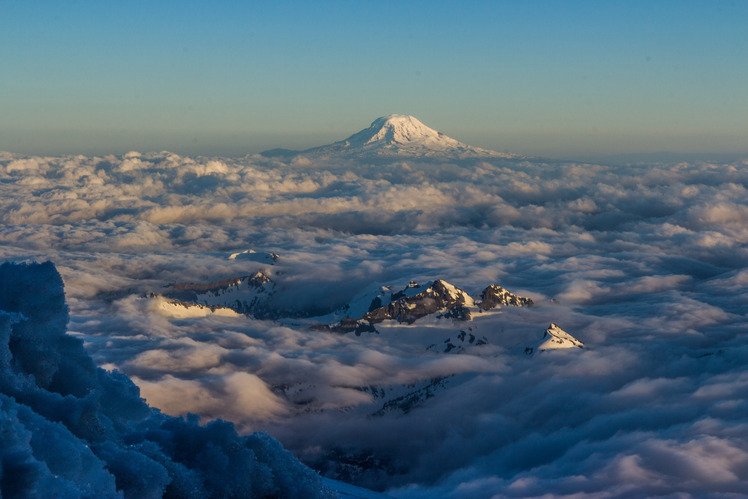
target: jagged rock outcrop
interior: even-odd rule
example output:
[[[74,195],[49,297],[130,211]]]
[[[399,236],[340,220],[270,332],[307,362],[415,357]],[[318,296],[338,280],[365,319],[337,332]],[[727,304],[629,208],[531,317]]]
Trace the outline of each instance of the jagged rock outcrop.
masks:
[[[470,321],[477,310],[487,311],[502,306],[513,306],[518,307],[529,306],[534,303],[530,298],[518,296],[495,284],[488,286],[481,295],[481,300],[476,302],[469,294],[444,280],[438,279],[425,285],[421,285],[414,281],[398,291],[393,291],[393,285],[381,286],[353,298],[351,302],[339,308],[336,314],[339,320],[320,329],[346,333],[354,331],[357,335],[366,332],[378,332],[373,325],[388,320],[410,324],[426,316],[433,315],[437,318],[461,321]]]
[[[378,333],[378,331],[372,323],[367,320],[359,319],[354,319],[344,318],[338,322],[325,326],[320,327],[319,329],[343,333],[353,333],[359,336],[363,333]]]
[[[486,336],[477,337],[472,331],[474,330],[470,326],[467,331],[461,330],[454,336],[454,340],[451,336],[445,340],[440,344],[435,343],[428,346],[425,350],[436,352],[441,351],[444,353],[462,353],[466,347],[473,346],[479,346],[488,344],[488,340]]]
[[[487,311],[500,306],[510,306],[521,307],[530,306],[534,304],[532,299],[525,297],[521,297],[510,292],[504,288],[495,284],[492,284],[483,290],[478,307],[482,310]]]
[[[411,324],[420,318],[433,314],[441,313],[441,317],[462,320],[471,320],[471,314],[468,308],[475,305],[473,299],[464,291],[443,280],[437,280],[432,283],[422,287],[416,284],[412,283],[402,292],[392,295],[392,300],[389,304],[369,310],[362,318],[372,324],[388,320],[395,320],[399,322]],[[409,296],[408,291],[418,290],[425,288],[421,291]]]
[[[378,332],[374,325],[387,320],[410,324],[426,316],[433,315],[437,318],[450,319],[457,321],[470,321],[477,310],[487,311],[502,306],[529,306],[534,303],[530,298],[520,297],[495,284],[490,285],[482,292],[480,301],[476,302],[468,293],[444,280],[438,279],[424,285],[412,281],[402,289],[393,292],[393,286],[379,286],[354,298],[330,316],[335,321],[314,328],[345,333],[353,332],[358,335],[367,332]],[[272,300],[278,290],[274,281],[263,270],[251,275],[231,278],[209,283],[181,283],[170,286],[162,295],[185,307],[194,304],[208,307],[214,312],[218,306],[259,319],[273,319],[309,316],[305,311],[280,309],[274,304],[281,300]]]

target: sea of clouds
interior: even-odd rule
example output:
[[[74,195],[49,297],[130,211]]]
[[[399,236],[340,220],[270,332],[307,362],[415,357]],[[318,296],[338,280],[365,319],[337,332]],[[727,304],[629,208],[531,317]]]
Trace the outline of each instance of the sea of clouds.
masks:
[[[190,158],[166,152],[99,157],[30,157],[0,152],[0,257],[3,261],[52,260],[63,277],[70,313],[69,332],[81,338],[97,365],[122,371],[134,380],[149,403],[174,416],[188,412],[233,421],[242,432],[266,430],[304,461],[329,474],[402,497],[528,497],[539,496],[616,497],[678,494],[738,496],[748,493],[748,192],[748,161],[674,163],[616,166],[535,160],[339,160],[328,158]],[[441,342],[447,333],[470,326],[445,320],[392,329],[390,334],[346,335],[304,328],[304,316],[328,313],[375,284],[445,279],[475,296],[491,282],[534,300],[537,305],[473,320],[476,332],[490,344],[456,353],[424,351],[431,335]],[[206,282],[253,273],[264,264],[227,256],[248,249],[281,255],[269,271],[277,286],[277,305],[296,314],[298,321],[273,322],[212,314],[196,317],[175,316],[147,295],[174,283]],[[412,386],[443,378],[447,387],[408,411],[372,416],[377,403],[363,387]],[[585,342],[585,349],[524,356],[523,347],[538,341],[551,321]]]

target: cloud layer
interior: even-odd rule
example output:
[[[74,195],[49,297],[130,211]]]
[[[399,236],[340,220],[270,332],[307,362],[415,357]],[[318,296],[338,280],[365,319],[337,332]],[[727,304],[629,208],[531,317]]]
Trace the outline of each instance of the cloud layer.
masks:
[[[130,154],[124,156],[43,158],[0,154],[0,258],[53,260],[64,277],[72,325],[99,366],[120,369],[135,379],[149,403],[173,414],[191,412],[234,420],[244,431],[266,429],[303,459],[329,474],[408,497],[532,497],[546,494],[609,497],[667,494],[742,494],[748,492],[746,326],[748,295],[748,162],[635,165],[625,167],[521,160],[371,163],[310,159],[286,163],[257,156],[235,160],[181,157],[170,153]],[[480,316],[468,325],[435,320],[382,328],[379,335],[342,335],[308,329],[304,318],[279,323],[212,314],[185,318],[143,296],[177,282],[207,282],[250,273],[267,265],[227,256],[249,248],[281,255],[270,270],[278,288],[277,304],[300,314],[333,310],[372,286],[442,278],[475,295],[492,282],[534,299],[536,307]],[[585,350],[524,356],[523,347],[537,342],[552,321],[586,344]],[[409,410],[370,415],[383,407],[371,386],[395,395],[432,386],[435,394]],[[489,343],[454,355],[425,350],[468,327]]]

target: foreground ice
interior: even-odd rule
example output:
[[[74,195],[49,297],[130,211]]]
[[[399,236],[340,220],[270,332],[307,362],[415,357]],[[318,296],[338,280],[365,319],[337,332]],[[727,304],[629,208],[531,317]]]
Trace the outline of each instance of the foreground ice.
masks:
[[[65,333],[68,317],[62,281],[54,266],[49,263],[23,265],[3,264],[0,268],[0,497],[128,498],[175,497],[335,497],[335,493],[323,485],[317,474],[299,462],[274,439],[263,432],[239,437],[231,423],[218,420],[201,427],[196,416],[184,418],[169,417],[150,407],[140,398],[138,389],[125,375],[97,368],[84,350],[81,342]]]

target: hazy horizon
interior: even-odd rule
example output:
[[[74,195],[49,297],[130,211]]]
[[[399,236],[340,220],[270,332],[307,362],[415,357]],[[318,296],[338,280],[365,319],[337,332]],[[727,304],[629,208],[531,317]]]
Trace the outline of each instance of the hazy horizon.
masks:
[[[742,22],[748,15],[748,3],[691,2],[642,2],[438,3],[345,3],[254,5],[159,2],[141,6],[103,5],[89,1],[63,5],[53,2],[5,3],[0,10],[0,54],[5,64],[0,79],[0,150],[23,154],[99,154],[169,150],[180,154],[235,157],[278,147],[302,149],[339,140],[367,126],[374,118],[391,113],[412,114],[429,126],[463,142],[480,147],[533,156],[570,158],[667,151],[683,154],[745,154],[748,131],[748,66],[742,64],[748,41]]]
[[[88,150],[77,149],[73,146],[36,150],[24,148],[16,150],[8,148],[0,150],[8,153],[29,156],[44,156],[55,157],[72,155],[99,156],[113,155],[121,156],[129,152],[154,153],[166,151],[184,156],[198,157],[238,158],[248,155],[259,154],[276,148],[302,151],[306,149],[331,143],[341,140],[360,130],[352,130],[347,135],[333,137],[329,134],[320,134],[318,139],[300,138],[292,134],[286,135],[279,134],[277,138],[269,139],[266,146],[245,149],[229,143],[230,137],[221,137],[211,140],[205,138],[195,139],[188,145],[169,147],[162,147],[162,143],[155,144],[145,139],[139,145],[144,147],[127,147],[109,148],[108,144]],[[497,151],[519,154],[532,157],[571,161],[594,162],[645,162],[707,160],[726,161],[740,159],[748,157],[748,150],[722,151],[658,150],[606,151],[590,151],[574,153],[534,152],[529,149],[525,150],[493,147],[487,142],[468,142],[469,145]]]

